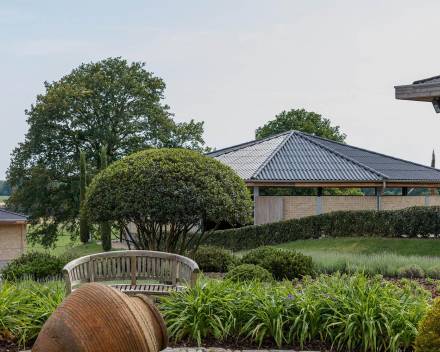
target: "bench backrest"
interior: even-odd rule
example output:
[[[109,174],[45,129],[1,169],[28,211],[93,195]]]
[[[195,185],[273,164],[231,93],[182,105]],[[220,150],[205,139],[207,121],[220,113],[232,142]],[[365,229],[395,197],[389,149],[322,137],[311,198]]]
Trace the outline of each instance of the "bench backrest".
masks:
[[[194,286],[199,270],[197,263],[186,257],[175,254],[154,251],[140,250],[126,250],[101,253],[87,256],[76,259],[68,263],[63,269],[63,274],[66,280],[67,292],[69,294],[73,286],[83,283],[91,282],[129,280],[134,285],[137,280],[152,280],[170,283],[174,286],[187,282],[192,287]]]

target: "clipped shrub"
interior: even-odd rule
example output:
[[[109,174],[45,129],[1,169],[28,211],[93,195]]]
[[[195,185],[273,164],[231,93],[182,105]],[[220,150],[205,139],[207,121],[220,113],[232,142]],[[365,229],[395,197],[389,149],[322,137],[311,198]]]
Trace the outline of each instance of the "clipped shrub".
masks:
[[[229,250],[214,246],[205,246],[201,245],[198,249],[193,259],[199,266],[200,270],[207,272],[226,272],[236,266],[240,265],[240,259],[234,256],[230,250]]]
[[[256,280],[256,281],[272,283],[274,280],[272,274],[267,270],[258,265],[248,264],[243,264],[234,268],[230,271],[228,273],[225,277],[225,279],[230,279],[234,282],[244,282]]]
[[[440,234],[440,206],[417,206],[399,210],[379,210],[338,211],[295,219],[284,220],[260,225],[250,226],[219,231],[204,243],[224,247],[234,251],[247,250],[263,246],[274,245],[293,241],[320,237],[324,235],[332,237],[354,237],[358,236],[371,237],[400,237],[404,235],[410,237],[428,237],[433,233],[437,238]]]
[[[23,254],[18,258],[9,263],[5,268],[1,270],[2,276],[4,279],[13,281],[21,279],[30,278],[37,280],[52,278],[61,277],[63,267],[75,257],[69,256],[56,257],[47,253],[33,252],[29,252],[24,254]]]
[[[426,275],[428,278],[435,279],[440,279],[440,266],[432,266],[427,270]]]
[[[402,267],[397,270],[397,276],[400,278],[423,278],[424,274],[423,270],[420,266],[415,264],[413,264],[406,266]]]
[[[243,264],[251,264],[258,265],[269,271],[274,277],[277,280],[301,278],[305,275],[314,275],[312,258],[304,255],[294,250],[280,249],[266,246],[251,250],[243,256],[242,260]]]
[[[438,298],[434,301],[434,305],[427,309],[426,314],[419,323],[418,334],[415,339],[414,347],[416,352],[438,352],[440,344],[440,299]]]

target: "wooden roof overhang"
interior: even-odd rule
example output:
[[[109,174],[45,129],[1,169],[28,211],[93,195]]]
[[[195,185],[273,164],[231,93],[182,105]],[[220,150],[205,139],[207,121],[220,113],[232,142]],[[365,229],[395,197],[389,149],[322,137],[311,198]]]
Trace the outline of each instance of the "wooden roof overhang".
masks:
[[[25,220],[0,220],[0,226],[3,225],[12,225],[23,224],[27,224],[27,221]]]
[[[255,187],[255,186],[267,188],[320,188],[318,187],[327,188],[374,188],[378,187],[389,188],[401,188],[405,187],[412,188],[440,188],[440,181],[422,181],[418,182],[414,181],[400,181],[396,180],[384,181],[363,181],[365,182],[357,181],[269,181],[245,180],[246,186],[251,187]]]
[[[396,99],[403,100],[422,101],[427,102],[431,102],[435,99],[440,97],[440,82],[433,83],[427,83],[415,84],[407,85],[395,86],[395,95]]]

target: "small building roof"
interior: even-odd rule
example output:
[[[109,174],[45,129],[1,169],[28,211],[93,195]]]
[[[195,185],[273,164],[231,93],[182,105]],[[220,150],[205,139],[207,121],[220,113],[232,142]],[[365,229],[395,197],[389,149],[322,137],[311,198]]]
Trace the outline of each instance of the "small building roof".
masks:
[[[436,76],[428,78],[415,81],[411,84],[395,86],[395,95],[396,99],[402,100],[406,100],[421,101],[431,102],[435,99],[440,98],[440,76]]]
[[[378,183],[385,182],[440,183],[440,170],[419,164],[353,146],[333,141],[297,131],[292,131],[287,132],[212,152],[207,154],[235,170],[240,177],[246,181],[283,181],[306,182],[353,182],[362,183],[371,182]]]
[[[27,221],[27,217],[21,214],[11,212],[1,209],[0,210],[0,223],[3,221]]]

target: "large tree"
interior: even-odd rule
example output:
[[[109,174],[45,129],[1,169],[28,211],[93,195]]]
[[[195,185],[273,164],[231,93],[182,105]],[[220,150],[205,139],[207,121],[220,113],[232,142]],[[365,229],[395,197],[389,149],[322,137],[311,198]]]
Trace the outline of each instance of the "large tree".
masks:
[[[283,111],[274,117],[276,118],[270,121],[266,124],[256,129],[255,134],[256,139],[264,138],[276,134],[291,130],[296,130],[320,137],[344,143],[347,135],[339,133],[339,126],[331,127],[331,121],[322,117],[321,115],[314,112],[308,112],[304,109],[293,109],[287,112]]]
[[[129,63],[121,58],[110,58],[96,63],[83,64],[56,82],[45,82],[45,94],[38,95],[36,102],[25,112],[28,118],[29,130],[24,141],[13,151],[11,163],[7,173],[7,180],[17,189],[9,201],[10,205],[30,215],[30,223],[38,226],[29,235],[30,242],[37,241],[46,246],[54,244],[59,226],[66,226],[71,230],[77,230],[79,209],[79,167],[78,163],[80,151],[84,151],[87,163],[88,183],[100,168],[100,149],[105,146],[109,164],[125,156],[144,149],[162,147],[180,147],[203,151],[203,122],[175,123],[167,105],[162,103],[165,86],[163,80],[144,69],[145,64],[140,62]]]
[[[331,126],[331,121],[314,112],[309,112],[304,109],[293,109],[289,111],[283,111],[279,114],[275,116],[275,119],[270,121],[266,124],[256,129],[255,134],[256,139],[264,138],[273,135],[291,130],[295,130],[342,143],[345,143],[346,135],[339,132],[339,126]],[[260,195],[317,195],[317,189],[266,189],[260,191]],[[343,189],[331,188],[327,188],[323,190],[323,195],[362,195],[361,189],[356,188]]]
[[[232,224],[248,224],[252,217],[252,203],[249,192],[243,180],[229,167],[210,157],[189,150],[164,148],[162,149],[152,149],[136,153],[114,163],[97,175],[88,188],[82,213],[93,222],[116,221],[123,228],[126,238],[138,249],[158,250],[182,254],[190,249],[190,257],[194,254],[200,244],[215,232],[222,220]],[[131,234],[129,226],[130,221],[135,225],[137,234]],[[205,227],[202,220],[214,223],[214,228]]]

